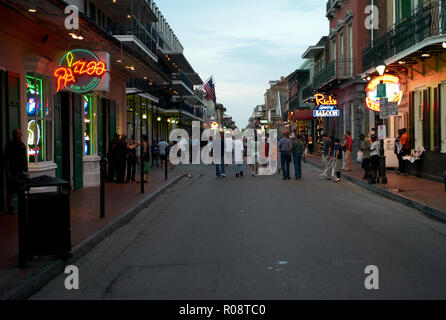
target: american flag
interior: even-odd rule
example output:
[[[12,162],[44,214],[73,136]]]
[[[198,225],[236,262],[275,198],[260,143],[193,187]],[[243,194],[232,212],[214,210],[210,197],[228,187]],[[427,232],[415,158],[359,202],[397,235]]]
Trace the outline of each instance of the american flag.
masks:
[[[206,93],[206,99],[208,100],[212,100],[215,104],[216,102],[216,97],[214,81],[212,77],[211,77],[207,83],[203,87]]]

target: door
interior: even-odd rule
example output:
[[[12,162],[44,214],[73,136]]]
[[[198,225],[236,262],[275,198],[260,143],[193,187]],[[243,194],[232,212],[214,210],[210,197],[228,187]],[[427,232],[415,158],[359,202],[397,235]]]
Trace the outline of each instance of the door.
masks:
[[[422,147],[424,146],[423,136],[423,91],[419,90],[421,91],[416,91],[414,95],[414,130],[415,144],[415,148]]]

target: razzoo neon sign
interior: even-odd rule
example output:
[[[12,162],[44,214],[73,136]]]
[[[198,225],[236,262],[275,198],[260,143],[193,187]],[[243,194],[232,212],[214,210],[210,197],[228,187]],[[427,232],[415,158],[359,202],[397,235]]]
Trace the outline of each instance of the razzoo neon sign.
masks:
[[[77,93],[84,93],[89,92],[96,88],[99,84],[104,75],[108,72],[107,67],[107,61],[102,61],[93,53],[89,51],[81,49],[77,49],[68,52],[62,59],[58,67],[54,73],[54,76],[57,80],[57,92],[58,92],[64,89]]]
[[[380,100],[382,99],[377,97],[378,93],[378,86],[382,83],[386,85],[387,98],[389,102],[395,102],[399,105],[401,104],[403,93],[400,83],[400,79],[396,76],[388,74],[384,74],[375,78],[371,80],[366,88],[366,95],[365,104],[366,108],[372,111],[379,112],[381,111]]]
[[[315,96],[317,107],[313,112],[313,116],[316,118],[327,117],[340,117],[340,111],[337,107],[337,101],[331,96],[330,95],[327,99],[324,94],[316,94]]]

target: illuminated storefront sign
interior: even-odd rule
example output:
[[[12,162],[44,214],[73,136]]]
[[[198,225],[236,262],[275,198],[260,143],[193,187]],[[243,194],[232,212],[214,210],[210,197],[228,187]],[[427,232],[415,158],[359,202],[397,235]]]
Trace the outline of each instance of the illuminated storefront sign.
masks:
[[[371,80],[366,88],[366,95],[365,104],[366,108],[372,111],[379,112],[381,111],[380,104],[381,98],[378,98],[378,86],[381,84],[385,84],[387,97],[389,102],[395,102],[400,106],[403,96],[403,92],[401,87],[399,77],[387,74],[385,74],[375,78]]]
[[[337,107],[337,102],[332,96],[326,97],[325,95],[321,94],[316,94],[315,96],[317,107],[313,112],[313,116],[316,118],[329,117],[340,117],[340,111]]]
[[[220,127],[218,123],[216,122],[212,122],[211,125],[211,129],[214,130],[218,130]]]
[[[90,92],[98,86],[103,76],[108,72],[107,67],[107,61],[100,60],[97,55],[89,51],[81,49],[76,49],[65,54],[60,63],[59,66],[54,73],[54,76],[57,80],[57,92],[64,89],[77,93],[83,93]]]

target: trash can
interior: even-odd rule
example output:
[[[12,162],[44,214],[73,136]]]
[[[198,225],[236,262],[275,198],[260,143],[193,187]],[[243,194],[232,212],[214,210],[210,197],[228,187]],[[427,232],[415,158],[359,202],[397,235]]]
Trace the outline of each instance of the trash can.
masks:
[[[63,180],[47,176],[41,176],[26,181],[25,188],[22,198],[23,203],[21,213],[19,219],[19,249],[21,265],[26,264],[26,261],[33,260],[40,260],[65,259],[69,257],[71,250],[70,204],[70,184]],[[38,188],[44,188],[52,192],[38,192]]]

